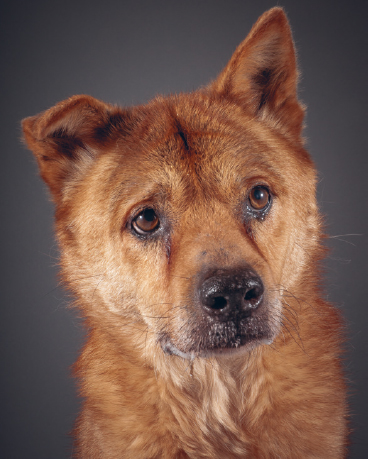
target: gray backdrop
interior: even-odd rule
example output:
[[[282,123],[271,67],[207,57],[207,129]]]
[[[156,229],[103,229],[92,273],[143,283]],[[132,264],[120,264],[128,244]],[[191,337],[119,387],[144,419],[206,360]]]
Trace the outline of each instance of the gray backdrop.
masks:
[[[71,442],[68,436],[79,405],[70,369],[83,341],[83,330],[75,314],[66,309],[67,297],[57,285],[57,252],[52,233],[53,210],[31,154],[20,143],[20,119],[35,114],[74,94],[85,93],[112,103],[127,105],[144,102],[157,94],[191,90],[207,83],[217,75],[260,14],[274,5],[276,0],[172,1],[79,1],[2,0],[0,5],[1,149],[1,302],[0,457],[5,458],[56,459],[70,457]],[[346,366],[351,389],[352,437],[351,458],[368,458],[367,423],[368,400],[367,389],[367,225],[367,118],[367,1],[285,0],[279,4],[285,7],[292,25],[303,75],[299,94],[308,106],[306,133],[310,150],[320,171],[319,200],[326,217],[332,250],[327,260],[328,297],[342,309],[347,320],[349,339],[347,345]]]

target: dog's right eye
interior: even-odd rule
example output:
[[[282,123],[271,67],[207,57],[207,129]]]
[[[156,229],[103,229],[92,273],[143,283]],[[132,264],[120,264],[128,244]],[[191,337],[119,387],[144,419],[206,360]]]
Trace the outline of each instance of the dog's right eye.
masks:
[[[154,210],[151,208],[147,208],[141,212],[136,216],[132,222],[132,227],[137,234],[142,235],[153,232],[159,228],[160,221]]]

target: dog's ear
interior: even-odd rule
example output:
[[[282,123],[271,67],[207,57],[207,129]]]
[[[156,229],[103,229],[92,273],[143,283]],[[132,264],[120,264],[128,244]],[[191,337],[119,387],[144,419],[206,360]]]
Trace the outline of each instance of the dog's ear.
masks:
[[[66,183],[87,167],[93,160],[96,153],[96,146],[103,136],[101,133],[105,133],[105,127],[109,124],[114,108],[89,96],[80,95],[72,97],[60,103],[48,110],[38,115],[24,119],[22,123],[25,141],[29,149],[33,151],[38,163],[42,177],[49,186],[53,196],[56,200],[60,198]]]
[[[245,40],[239,45],[228,64],[210,88],[240,103],[256,116],[269,121],[284,133],[295,138],[299,139],[301,134],[304,110],[297,98],[297,85],[298,73],[294,45],[287,17],[281,8],[276,7],[263,14],[258,20]]]

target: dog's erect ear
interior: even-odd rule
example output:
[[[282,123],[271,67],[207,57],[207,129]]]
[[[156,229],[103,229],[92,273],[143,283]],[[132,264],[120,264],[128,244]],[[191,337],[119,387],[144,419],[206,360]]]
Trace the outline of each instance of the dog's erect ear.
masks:
[[[299,138],[301,133],[304,111],[297,98],[297,81],[298,75],[295,51],[290,28],[284,11],[280,8],[276,7],[263,14],[258,20],[245,40],[239,45],[228,64],[211,87],[214,90],[234,99],[242,104],[256,116],[269,121],[284,133],[295,138]]]
[[[62,193],[65,183],[83,169],[93,160],[95,153],[94,147],[106,133],[106,127],[111,120],[112,113],[118,110],[113,107],[88,96],[81,95],[72,97],[60,103],[48,110],[38,115],[24,119],[22,124],[25,140],[37,159],[42,177],[49,186],[53,196],[57,200]]]

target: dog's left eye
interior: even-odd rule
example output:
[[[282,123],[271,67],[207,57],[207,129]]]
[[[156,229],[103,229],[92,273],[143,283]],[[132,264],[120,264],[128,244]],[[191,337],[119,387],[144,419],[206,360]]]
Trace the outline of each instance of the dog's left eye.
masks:
[[[137,215],[132,222],[132,226],[136,233],[143,235],[147,233],[150,233],[158,229],[160,221],[154,210],[151,208],[147,208]]]
[[[254,210],[258,211],[265,210],[267,207],[270,201],[270,193],[268,189],[264,186],[256,186],[250,191],[248,199],[250,205]]]

